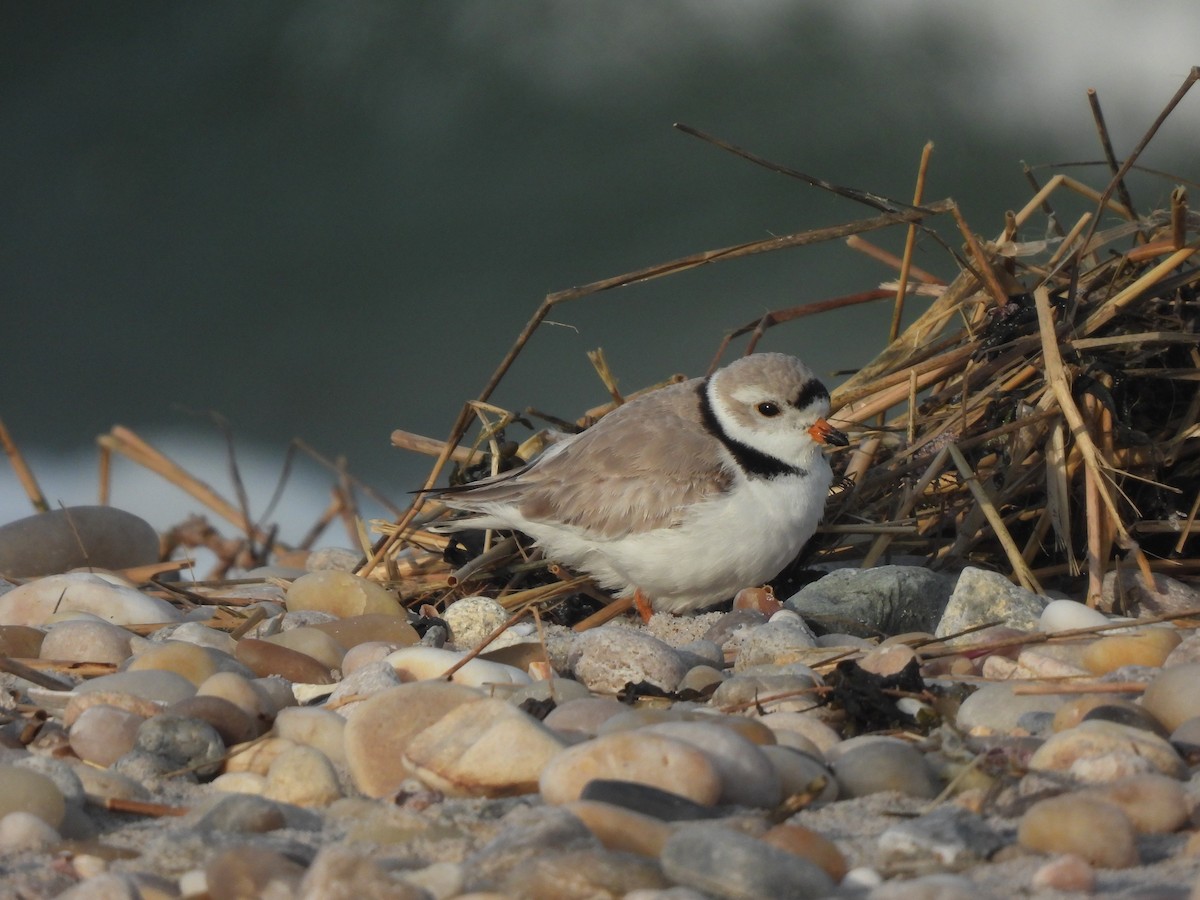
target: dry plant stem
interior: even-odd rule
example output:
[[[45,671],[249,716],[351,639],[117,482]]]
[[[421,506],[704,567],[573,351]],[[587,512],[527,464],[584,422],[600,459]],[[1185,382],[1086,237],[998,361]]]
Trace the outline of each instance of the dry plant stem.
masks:
[[[503,560],[517,551],[518,545],[515,537],[510,536],[496,543],[489,549],[453,572],[450,578],[451,582],[456,585],[466,581],[478,572],[499,560]]]
[[[852,236],[845,241],[846,246],[899,271],[903,269],[904,259],[888,251],[868,240],[859,236]],[[947,281],[925,270],[910,264],[908,271],[909,278],[927,287],[935,288],[947,286]]]
[[[1087,92],[1087,97],[1104,154],[1112,176],[1115,182],[1116,192],[1121,202],[1131,210],[1135,208],[1123,176],[1118,177],[1120,169],[1111,141],[1097,94],[1095,89],[1089,88]]]
[[[490,633],[475,647],[442,674],[440,678],[449,681],[455,673],[469,662],[474,659],[502,634],[509,628],[527,615],[530,610],[528,606],[511,615],[505,622],[498,626]]]
[[[0,419],[0,440],[16,475],[36,512],[49,512],[49,506],[32,472],[16,444],[13,440],[4,422]]]
[[[907,232],[903,257],[900,269],[899,279],[888,340],[889,344],[895,341],[899,333],[910,272],[914,271],[912,265],[912,257],[915,247],[917,229],[915,223],[909,225]],[[934,145],[931,140],[924,145],[919,166],[913,201],[913,206],[919,206],[922,201],[927,173]]]
[[[237,627],[230,631],[230,637],[238,641],[263,620],[267,618],[267,613],[263,607],[256,607],[250,613]]]
[[[949,446],[939,450],[922,476],[908,494],[894,517],[901,520],[911,514],[929,486],[941,473],[949,455]],[[863,560],[861,568],[872,568],[883,555],[892,540],[892,535],[884,533],[875,540]]]
[[[445,442],[399,429],[395,429],[391,434],[390,438],[392,446],[402,450],[433,456],[439,456],[445,449]],[[481,461],[483,456],[482,452],[465,448],[454,447],[450,453],[449,460],[464,466],[471,466]]]
[[[611,370],[602,348],[598,348],[587,352],[588,358],[601,380],[606,390],[612,398],[615,405],[622,405],[625,401],[618,389],[616,379]]]
[[[177,817],[186,815],[190,812],[190,808],[172,806],[156,803],[116,797],[103,797],[91,794],[85,794],[87,801],[92,804],[110,811],[122,812],[151,817]]]
[[[1101,682],[1095,680],[1095,676],[1076,676],[1090,679],[1079,683],[1062,682],[1054,683],[1021,683],[1013,685],[1013,693],[1019,695],[1087,694],[1094,693],[1102,694],[1113,693],[1121,693],[1140,694],[1145,692],[1150,682],[1125,682],[1121,683]]]
[[[184,491],[242,531],[253,536],[256,541],[265,542],[268,537],[267,533],[251,524],[239,509],[222,497],[208,485],[196,478],[129,429],[116,424],[108,434],[98,436],[97,441],[101,447],[119,453],[134,462],[154,472]]]
[[[951,211],[958,226],[966,241],[970,253],[983,277],[984,284],[997,307],[1004,307],[1008,302],[1008,298],[995,273],[990,260],[984,251],[978,240],[967,224],[957,204]]]
[[[18,661],[10,657],[0,656],[0,671],[16,676],[46,689],[57,691],[71,691],[74,686],[71,682],[67,682],[50,675],[44,674],[31,666]]]
[[[1082,215],[1063,238],[1058,248],[1046,263],[1046,268],[1053,271],[1060,261],[1066,257],[1074,248],[1081,233],[1093,217],[1093,213],[1087,212]]]
[[[602,625],[630,611],[634,605],[634,597],[629,597],[614,600],[600,610],[577,623],[572,629],[576,632],[583,632]]]
[[[1174,189],[1171,194],[1171,209],[1170,214],[1171,244],[1176,249],[1181,249],[1186,243],[1188,208],[1188,198],[1186,189],[1180,186]]]
[[[1200,66],[1193,66],[1179,88],[1163,109],[1142,138],[1114,175],[1098,200],[1097,205],[1103,207],[1140,156],[1165,121],[1195,83],[1200,80]],[[1099,222],[1099,215],[1093,221],[1081,246],[1080,253],[1082,253],[1091,239]]]
[[[946,448],[967,485],[976,499],[980,509],[993,529],[1005,553],[1017,579],[1023,587],[1036,593],[1041,593],[1041,587],[1025,562],[1016,544],[990,498],[979,481],[978,477],[962,454],[954,444],[948,444]]]
[[[1106,303],[1084,322],[1081,332],[1085,335],[1089,335],[1107,323],[1135,301],[1142,299],[1147,290],[1162,281],[1167,275],[1200,250],[1200,242],[1195,242],[1177,251],[1147,272]]]

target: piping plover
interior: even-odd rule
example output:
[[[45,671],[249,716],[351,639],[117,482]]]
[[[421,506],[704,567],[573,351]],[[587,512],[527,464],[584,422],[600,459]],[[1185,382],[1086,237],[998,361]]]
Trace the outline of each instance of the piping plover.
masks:
[[[524,468],[432,495],[448,506],[476,514],[441,524],[439,531],[487,528],[519,530],[535,540],[547,557],[588,575],[618,597],[634,596],[661,612],[686,613],[728,598],[740,589],[768,581],[793,560],[818,525],[833,475],[820,445],[848,445],[847,437],[825,421],[830,409],[828,390],[800,360],[778,352],[743,357],[711,375],[656,390],[614,410],[585,432],[555,444]]]

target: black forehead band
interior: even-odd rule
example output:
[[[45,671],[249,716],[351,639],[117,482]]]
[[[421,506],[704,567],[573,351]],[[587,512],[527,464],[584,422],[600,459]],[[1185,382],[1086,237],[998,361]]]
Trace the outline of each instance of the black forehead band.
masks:
[[[829,392],[821,382],[815,378],[806,383],[792,403],[795,408],[802,410],[806,408],[815,401],[819,399],[829,400]]]

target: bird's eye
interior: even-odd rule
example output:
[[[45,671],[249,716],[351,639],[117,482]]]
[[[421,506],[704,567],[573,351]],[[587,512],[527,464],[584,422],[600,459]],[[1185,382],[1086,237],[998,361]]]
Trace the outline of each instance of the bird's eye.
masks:
[[[759,413],[766,417],[773,417],[781,414],[781,408],[775,403],[770,401],[766,401],[758,404],[756,408]]]

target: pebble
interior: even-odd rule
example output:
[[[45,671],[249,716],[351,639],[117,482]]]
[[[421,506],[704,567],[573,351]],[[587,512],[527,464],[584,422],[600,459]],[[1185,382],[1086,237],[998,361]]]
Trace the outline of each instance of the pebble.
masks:
[[[334,682],[331,669],[309,655],[268,641],[252,638],[243,638],[237,643],[236,658],[259,677],[277,675],[289,681],[307,684],[330,684]]]
[[[133,514],[111,506],[75,506],[48,511],[0,525],[0,571],[15,579],[52,575],[87,566],[115,570],[151,564],[159,561],[159,539],[156,530],[148,522]]]
[[[665,691],[674,691],[686,673],[687,667],[676,652],[667,644],[647,634],[619,626],[606,626],[582,633],[574,643],[568,663],[576,678],[591,690],[602,693],[615,694],[630,684],[648,683]]]
[[[328,758],[318,750],[309,746],[298,745],[287,749],[273,760],[267,772],[264,795],[269,799],[305,807],[316,807],[327,806],[342,796],[336,770]]]
[[[1136,569],[1122,568],[1106,572],[1102,583],[1101,606],[1118,614],[1146,618],[1176,612],[1185,612],[1200,607],[1200,593],[1194,587],[1160,573],[1152,573],[1154,590],[1147,590],[1141,572]]]
[[[478,658],[472,659],[461,665],[466,653],[439,648],[422,646],[410,646],[394,651],[385,658],[402,680],[406,682],[440,678],[453,667],[458,666],[452,676],[452,681],[457,684],[480,687],[493,684],[526,684],[531,680],[525,672],[515,667]]]
[[[39,815],[22,810],[16,810],[0,816],[0,853],[14,854],[28,851],[32,852],[45,851],[61,843],[62,838],[58,831]]]
[[[8,657],[25,658],[38,658],[46,635],[43,630],[29,626],[17,625],[0,625],[0,654]],[[0,593],[3,589],[4,581],[0,578]]]
[[[70,573],[47,576],[24,584],[0,596],[0,625],[48,625],[54,617],[63,618],[72,613],[88,613],[118,625],[178,622],[183,618],[175,607],[165,601],[144,594],[130,587],[113,583],[98,575],[86,573]]]
[[[770,761],[779,776],[783,799],[810,794],[814,803],[829,803],[836,799],[838,791],[837,781],[832,772],[816,757],[787,746],[765,746],[760,749]]]
[[[1075,855],[1095,867],[1118,869],[1137,865],[1140,861],[1134,828],[1122,810],[1110,803],[1077,794],[1069,794],[1039,801],[1029,808],[1019,822],[1018,840],[1021,845],[1037,852]]]
[[[1040,746],[1029,760],[1030,770],[1067,772],[1087,781],[1111,781],[1128,775],[1156,772],[1180,779],[1186,777],[1186,766],[1169,742],[1153,734],[1137,728],[1101,720],[1088,720],[1071,729],[1055,733]]]
[[[417,643],[420,637],[404,615],[392,615],[381,613],[370,613],[355,616],[351,616],[324,623],[317,623],[312,626],[331,636],[346,650],[371,642],[380,642],[394,645],[392,649]]]
[[[1163,665],[1168,656],[1182,642],[1179,633],[1172,628],[1148,627],[1131,634],[1116,634],[1100,638],[1090,643],[1084,652],[1082,660],[1084,667],[1093,674],[1105,674],[1129,665],[1158,667]]]
[[[1111,783],[1089,788],[1081,794],[1118,806],[1126,814],[1134,828],[1140,834],[1168,834],[1178,830],[1189,822],[1190,805],[1182,783],[1178,780],[1161,775],[1149,774],[1136,776]]]
[[[440,616],[449,627],[449,637],[457,649],[470,650],[481,644],[486,638],[507,622],[512,614],[492,598],[478,596],[462,597],[448,606]],[[488,650],[494,650],[512,643],[518,639],[511,629],[501,635],[489,645]]]
[[[106,694],[127,694],[158,703],[168,704],[193,696],[196,691],[195,685],[186,678],[174,672],[159,670],[144,670],[131,672],[120,672],[95,678],[80,684],[73,690],[75,694],[99,693]]]
[[[726,727],[705,722],[677,721],[648,726],[638,734],[657,734],[686,743],[702,751],[714,765],[723,785],[717,803],[764,808],[775,808],[782,798],[782,783],[779,773],[764,752],[751,741]]]
[[[802,589],[785,602],[785,607],[798,613],[820,633],[835,632],[868,638],[914,631],[932,631],[940,619],[954,589],[955,579],[925,568],[912,566],[880,566],[868,569],[847,568],[836,570]]]
[[[932,862],[938,866],[954,870],[959,870],[988,859],[1005,844],[1005,840],[977,814],[957,806],[947,805],[915,818],[892,825],[881,834],[878,840],[878,848],[886,863],[918,864]]]
[[[98,766],[106,767],[134,748],[139,727],[145,721],[145,717],[113,706],[97,705],[86,708],[70,727],[69,738],[71,750],[81,759]]]
[[[303,707],[292,707],[281,711],[273,724],[273,732],[277,737],[317,749],[334,764],[344,766],[346,762],[344,739],[346,719],[337,713],[327,709]]]
[[[480,691],[462,685],[440,682],[417,682],[397,686],[378,693],[356,706],[348,717],[344,733],[344,746],[348,768],[357,788],[369,797],[384,797],[395,791],[412,774],[404,761],[404,754],[412,738],[458,706],[482,698]]]
[[[226,746],[247,742],[261,735],[266,729],[262,720],[252,716],[234,704],[219,697],[195,695],[170,705],[166,711],[173,715],[201,720],[212,726],[217,732]]]
[[[537,792],[539,775],[564,745],[561,739],[541,723],[503,700],[495,698],[483,698],[459,705],[410,739],[404,752],[404,762],[416,776],[431,787],[450,796],[504,797]]]
[[[139,726],[135,742],[135,749],[157,756],[165,760],[174,767],[190,769],[202,774],[215,774],[217,766],[225,752],[225,745],[216,729],[202,720],[165,713],[146,720]]]
[[[1096,884],[1096,872],[1088,861],[1073,853],[1067,853],[1053,859],[1042,866],[1034,873],[1030,881],[1032,887],[1039,890],[1083,893],[1092,894]]]
[[[65,661],[84,661],[119,665],[132,656],[131,641],[133,636],[130,631],[105,621],[81,619],[55,623],[45,634],[39,652],[33,655],[46,659]]]
[[[4,786],[0,793],[0,819],[13,812],[23,812],[35,816],[55,830],[61,825],[66,814],[66,800],[54,781],[45,775],[26,768],[9,765],[0,765],[0,785]]]
[[[720,826],[692,824],[680,827],[664,845],[660,860],[663,872],[674,881],[722,897],[746,898],[750,900],[774,900],[779,897],[814,898],[825,897],[834,891],[834,882],[819,865],[807,859],[762,840]]]
[[[1041,631],[1049,633],[1108,625],[1112,622],[1104,613],[1073,600],[1057,599],[1049,602],[1042,612],[1038,626]]]
[[[570,736],[595,737],[608,720],[627,711],[627,707],[610,697],[596,697],[590,696],[569,700],[557,706],[542,720],[546,726],[564,735]]]
[[[208,677],[223,669],[222,658],[230,664],[235,663],[228,655],[194,644],[172,640],[159,644],[154,644],[139,652],[130,660],[125,671],[131,672],[152,670],[174,672],[184,677],[198,688]]]
[[[710,806],[702,805],[684,796],[648,784],[604,778],[596,778],[587,782],[580,793],[580,800],[593,801],[600,804],[620,807],[664,822],[685,821],[713,818],[721,813]]]
[[[345,648],[332,636],[324,631],[312,626],[299,626],[265,638],[266,641],[308,656],[330,670],[340,669],[346,652]]]
[[[1189,719],[1200,716],[1200,692],[1195,689],[1200,680],[1200,663],[1186,663],[1165,667],[1151,680],[1142,697],[1142,706],[1162,724],[1168,731],[1172,731]]]
[[[652,858],[658,857],[672,832],[671,826],[661,819],[633,811],[618,805],[590,800],[577,800],[564,805],[565,809],[578,817],[607,849],[619,851],[625,851]]]
[[[794,662],[808,663],[814,661],[812,651],[817,648],[816,637],[798,616],[789,613],[791,618],[771,621],[765,624],[747,629],[741,633],[735,643],[737,655],[733,671],[739,673],[755,666],[768,665],[782,665]],[[830,656],[826,651],[818,654],[821,659]]]
[[[937,796],[939,789],[921,751],[898,739],[872,737],[851,739],[842,743],[833,765],[840,797],[851,798],[886,791],[895,791],[912,797],[931,798]]]
[[[578,799],[587,783],[594,778],[614,779],[650,785],[679,794],[701,805],[712,806],[720,798],[723,786],[718,770],[705,753],[684,742],[643,731],[628,731],[604,735],[560,751],[545,764],[540,777],[540,793],[547,803],[560,804]]]
[[[304,866],[269,848],[257,846],[233,846],[213,852],[203,867],[208,895],[215,898],[278,898],[299,896],[298,887],[305,871]]]
[[[1045,712],[1056,713],[1065,702],[1062,696],[1050,694],[1015,694],[1012,683],[989,683],[981,686],[960,705],[955,718],[956,727],[965,734],[983,730],[994,732],[1009,732],[1016,728],[1021,716],[1033,712]]]
[[[287,607],[290,611],[303,610],[316,610],[330,613],[340,618],[369,614],[401,615],[403,610],[396,596],[377,582],[357,576],[345,571],[331,569],[307,573],[293,581],[287,592]]]
[[[936,637],[947,638],[983,624],[999,621],[1010,627],[1022,629],[1035,629],[1047,605],[1046,598],[1016,585],[999,573],[968,566],[960,573],[943,615],[933,631]],[[954,639],[954,643],[972,643],[978,641],[978,635],[971,634]]]

